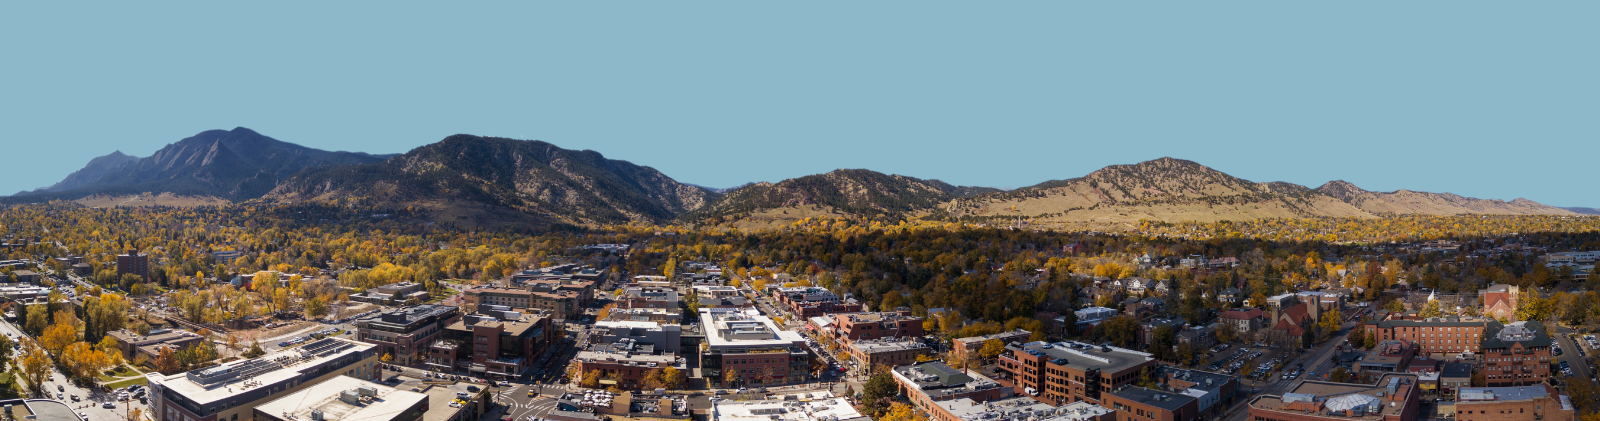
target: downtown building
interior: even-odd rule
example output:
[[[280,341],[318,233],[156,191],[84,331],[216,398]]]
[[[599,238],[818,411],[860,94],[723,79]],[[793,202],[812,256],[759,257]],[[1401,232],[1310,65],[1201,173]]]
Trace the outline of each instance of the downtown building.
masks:
[[[1421,407],[1417,375],[1392,373],[1381,376],[1375,384],[1341,383],[1308,380],[1295,383],[1293,389],[1281,395],[1257,395],[1248,402],[1250,421],[1416,421]]]
[[[1156,364],[1152,354],[1114,347],[1074,342],[1049,343],[1040,341],[1019,345],[1009,345],[1000,356],[997,370],[1007,374],[1017,391],[1034,397],[1039,400],[1059,405],[1075,402],[1088,402],[1104,406],[1105,393],[1129,385],[1138,380],[1144,371],[1154,369]]]
[[[705,337],[704,347],[701,353],[701,377],[705,377],[713,387],[752,386],[767,386],[794,383],[804,380],[809,373],[811,361],[805,345],[806,341],[799,333],[780,329],[772,319],[753,309],[724,308],[698,310]]]
[[[1539,322],[1524,321],[1502,325],[1497,322],[1489,322],[1487,334],[1482,346],[1483,371],[1488,386],[1520,386],[1542,384],[1547,382],[1553,374],[1552,364],[1555,360],[1551,349],[1552,341]]]
[[[443,372],[463,372],[494,379],[509,380],[523,375],[533,367],[533,362],[554,342],[556,331],[550,316],[513,311],[506,306],[479,306],[479,312],[461,316],[459,320],[445,328],[441,335],[428,347],[429,357],[425,365]]]
[[[230,362],[207,368],[171,375],[152,373],[146,375],[151,393],[150,417],[160,421],[224,421],[255,420],[254,408],[284,396],[339,376],[347,376],[359,379],[375,380],[382,375],[377,366],[379,355],[374,345],[337,338],[328,338],[255,358]]]
[[[421,363],[429,358],[429,345],[443,333],[447,327],[459,320],[460,310],[453,306],[433,305],[429,304],[397,309],[391,309],[357,319],[353,324],[356,328],[356,340],[377,345],[381,355],[391,355],[394,363],[402,365],[412,365]]]
[[[1418,345],[1418,353],[1426,356],[1445,355],[1458,355],[1466,353],[1479,353],[1490,323],[1494,323],[1490,319],[1478,317],[1439,317],[1413,320],[1393,319],[1371,321],[1361,327],[1366,334],[1371,336],[1378,342],[1401,340]]]

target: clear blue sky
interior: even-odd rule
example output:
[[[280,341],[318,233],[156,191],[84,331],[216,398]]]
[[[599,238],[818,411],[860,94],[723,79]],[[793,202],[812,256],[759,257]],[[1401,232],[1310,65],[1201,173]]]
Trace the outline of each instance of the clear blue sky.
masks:
[[[1104,166],[1169,156],[1189,159],[1253,181],[1286,181],[1312,186],[1340,178],[1370,190],[1414,189],[1504,199],[1524,197],[1556,206],[1600,206],[1594,185],[1600,162],[1600,2],[1409,1],[1401,2],[1026,2],[698,2],[360,2],[303,3],[291,9],[260,2],[109,2],[93,6],[58,2],[13,2],[0,7],[0,138],[7,151],[0,195],[51,184],[93,158],[117,150],[140,156],[200,131],[245,126],[282,140],[322,149],[398,153],[459,133],[538,139],[656,168],[681,181],[715,187],[789,178],[841,168],[865,168],[968,185],[1017,187],[1084,174]]]

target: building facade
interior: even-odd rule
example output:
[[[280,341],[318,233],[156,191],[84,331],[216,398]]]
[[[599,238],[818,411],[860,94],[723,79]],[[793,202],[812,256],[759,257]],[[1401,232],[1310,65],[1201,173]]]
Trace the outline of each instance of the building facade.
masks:
[[[1103,405],[1104,392],[1129,385],[1138,380],[1142,372],[1154,368],[1156,364],[1151,354],[1119,348],[1075,342],[1048,343],[1044,342],[1032,342],[1027,344],[1008,346],[1000,356],[997,369],[1009,377],[1017,391],[1057,405],[1082,401]]]
[[[457,307],[438,305],[420,305],[418,306],[387,310],[358,319],[353,323],[356,328],[356,340],[377,345],[381,355],[391,355],[393,364],[408,365],[417,365],[429,358],[429,345],[436,339],[440,337],[447,327],[459,320],[460,312]]]

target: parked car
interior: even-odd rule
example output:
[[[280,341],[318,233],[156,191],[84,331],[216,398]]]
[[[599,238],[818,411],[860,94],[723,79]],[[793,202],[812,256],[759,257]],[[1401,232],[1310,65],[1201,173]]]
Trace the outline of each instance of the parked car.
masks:
[[[107,402],[103,402],[102,407],[105,408],[116,408],[116,402],[112,401],[105,401]]]

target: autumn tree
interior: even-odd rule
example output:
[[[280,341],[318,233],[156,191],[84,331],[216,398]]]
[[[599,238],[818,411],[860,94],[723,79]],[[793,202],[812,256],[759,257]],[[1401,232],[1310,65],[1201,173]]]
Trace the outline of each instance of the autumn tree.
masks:
[[[928,419],[924,414],[907,404],[896,402],[891,405],[886,413],[881,417],[877,421],[927,421]]]
[[[47,351],[35,341],[25,338],[22,342],[22,353],[18,366],[24,384],[34,396],[43,390],[44,381],[51,375],[53,363]]]
[[[676,390],[684,388],[686,383],[686,375],[683,371],[673,367],[667,367],[662,370],[662,375],[664,382],[666,388]]]
[[[1442,317],[1442,311],[1440,307],[1440,302],[1437,300],[1430,300],[1424,305],[1423,309],[1419,311],[1418,316],[1425,318]]]
[[[599,382],[601,379],[601,373],[597,370],[591,370],[584,373],[579,385],[584,388],[594,389],[599,387]]]

